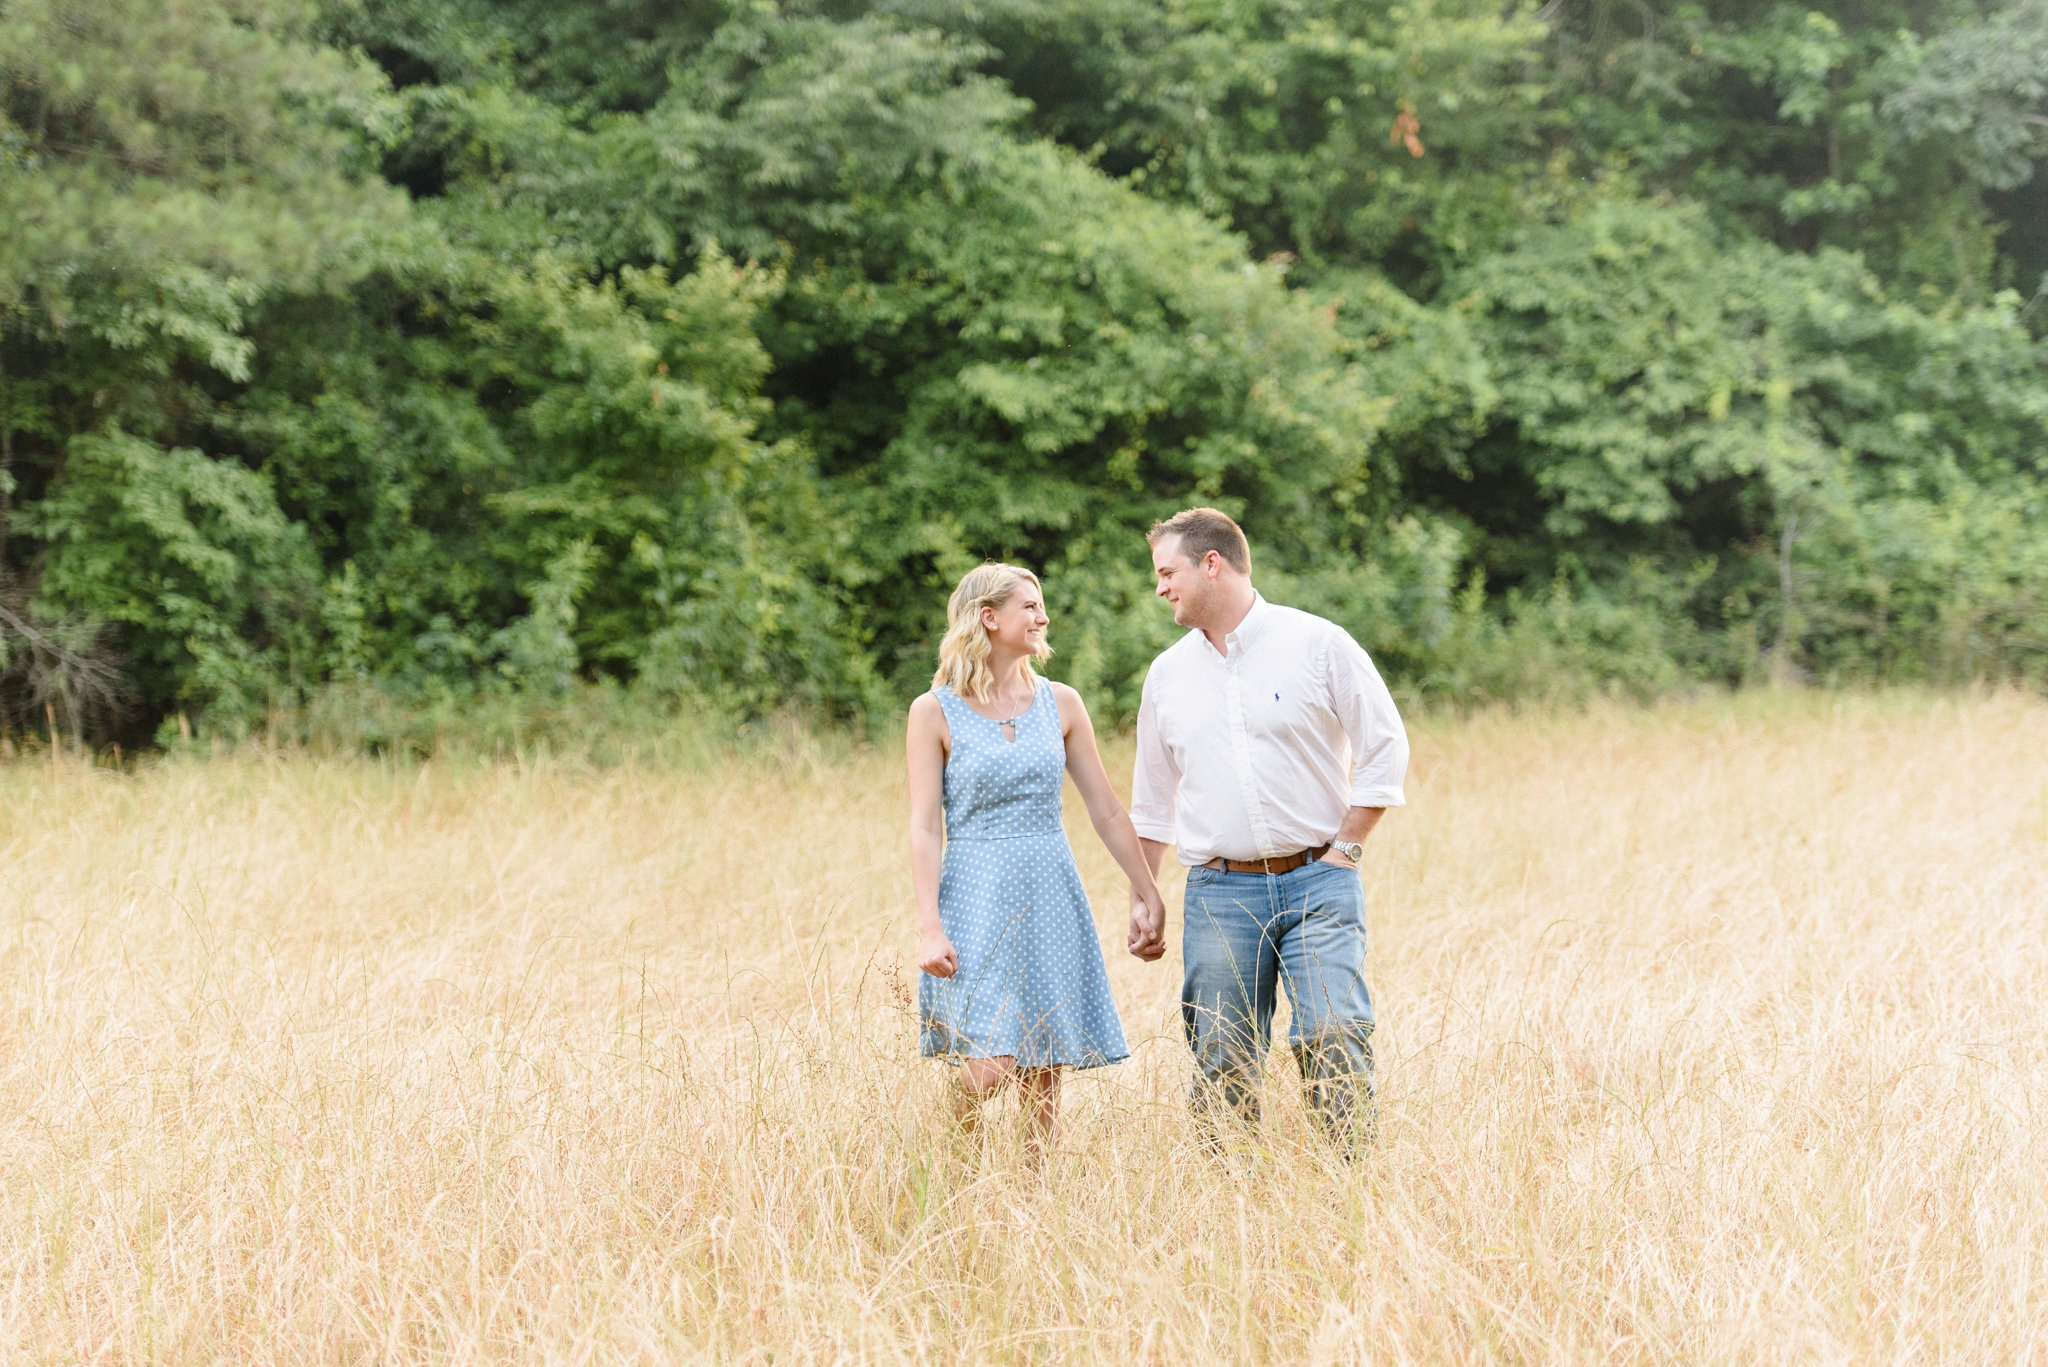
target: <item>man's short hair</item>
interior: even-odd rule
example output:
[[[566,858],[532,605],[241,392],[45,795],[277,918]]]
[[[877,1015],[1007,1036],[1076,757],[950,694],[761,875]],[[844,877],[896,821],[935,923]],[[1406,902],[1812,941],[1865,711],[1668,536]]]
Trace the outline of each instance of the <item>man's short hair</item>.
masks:
[[[1240,526],[1228,515],[1214,508],[1197,506],[1185,510],[1154,524],[1147,535],[1148,544],[1156,545],[1165,538],[1178,538],[1180,551],[1193,563],[1199,564],[1211,550],[1242,574],[1250,573],[1248,542]]]

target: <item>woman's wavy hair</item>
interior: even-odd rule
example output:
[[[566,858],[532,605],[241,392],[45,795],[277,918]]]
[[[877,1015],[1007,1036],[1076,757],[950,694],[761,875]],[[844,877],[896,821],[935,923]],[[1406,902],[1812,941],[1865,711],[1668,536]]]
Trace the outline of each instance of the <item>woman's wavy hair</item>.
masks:
[[[989,561],[966,573],[952,593],[948,605],[948,626],[939,648],[939,662],[932,687],[949,686],[962,697],[981,702],[988,696],[995,682],[990,663],[992,645],[980,614],[985,607],[999,610],[1008,603],[1021,583],[1027,581],[1042,591],[1042,585],[1035,573],[1017,566]],[[1044,661],[1054,652],[1043,642],[1033,658]]]

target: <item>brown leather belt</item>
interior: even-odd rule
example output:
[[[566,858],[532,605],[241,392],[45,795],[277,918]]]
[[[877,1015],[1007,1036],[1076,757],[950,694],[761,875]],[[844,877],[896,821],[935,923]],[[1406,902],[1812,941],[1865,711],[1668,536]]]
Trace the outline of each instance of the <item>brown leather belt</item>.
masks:
[[[1331,847],[1327,844],[1270,859],[1245,861],[1230,860],[1219,857],[1205,863],[1202,867],[1228,872],[1276,875],[1292,871],[1321,858]]]

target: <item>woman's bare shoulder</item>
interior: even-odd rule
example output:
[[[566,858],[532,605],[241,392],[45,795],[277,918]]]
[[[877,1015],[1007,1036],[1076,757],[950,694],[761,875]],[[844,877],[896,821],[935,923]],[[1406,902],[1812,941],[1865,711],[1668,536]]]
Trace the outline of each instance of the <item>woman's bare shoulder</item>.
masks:
[[[909,732],[914,735],[920,732],[932,733],[942,736],[948,732],[943,706],[935,692],[928,691],[914,699],[909,706],[907,720]]]
[[[1081,694],[1071,686],[1057,681],[1047,681],[1062,715],[1070,718],[1087,716],[1086,706]]]

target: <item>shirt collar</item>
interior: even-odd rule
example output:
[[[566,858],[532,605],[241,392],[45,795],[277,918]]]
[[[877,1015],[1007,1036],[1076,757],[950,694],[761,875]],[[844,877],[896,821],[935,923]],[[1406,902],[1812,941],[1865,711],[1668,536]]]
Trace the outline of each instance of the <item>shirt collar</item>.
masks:
[[[1266,627],[1272,614],[1263,596],[1255,590],[1253,604],[1236,629],[1226,634],[1225,641],[1231,656],[1255,643]],[[1204,644],[1208,645],[1206,635],[1198,630],[1195,634],[1203,636]]]

